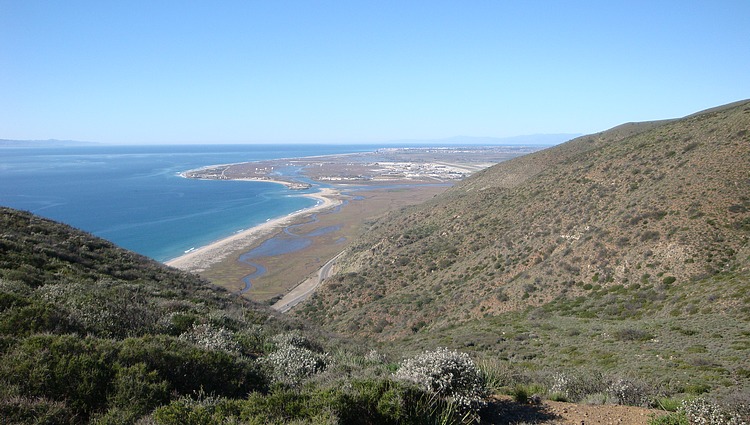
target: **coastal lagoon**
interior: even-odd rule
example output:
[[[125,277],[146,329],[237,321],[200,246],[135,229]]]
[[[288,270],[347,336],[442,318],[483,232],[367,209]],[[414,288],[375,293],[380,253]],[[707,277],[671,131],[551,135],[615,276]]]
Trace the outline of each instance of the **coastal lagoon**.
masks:
[[[209,165],[273,159],[372,151],[384,146],[350,145],[204,145],[117,146],[95,145],[84,147],[39,148],[0,147],[0,205],[27,211],[68,224],[109,240],[123,247],[161,261],[177,257],[192,249],[292,212],[315,205],[316,200],[299,195],[317,190],[295,191],[275,183],[184,179],[178,175],[182,171]]]

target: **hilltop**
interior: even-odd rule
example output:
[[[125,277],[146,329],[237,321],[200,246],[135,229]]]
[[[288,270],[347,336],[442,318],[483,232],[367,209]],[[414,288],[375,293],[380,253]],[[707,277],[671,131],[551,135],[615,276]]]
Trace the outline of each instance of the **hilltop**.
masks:
[[[341,260],[338,271],[296,314],[334,331],[373,338],[408,351],[438,344],[488,353],[535,368],[586,366],[644,376],[681,388],[699,384],[715,390],[734,385],[748,386],[750,325],[750,101],[743,101],[673,120],[626,124],[502,163],[477,173],[426,204],[397,211],[374,223]]]

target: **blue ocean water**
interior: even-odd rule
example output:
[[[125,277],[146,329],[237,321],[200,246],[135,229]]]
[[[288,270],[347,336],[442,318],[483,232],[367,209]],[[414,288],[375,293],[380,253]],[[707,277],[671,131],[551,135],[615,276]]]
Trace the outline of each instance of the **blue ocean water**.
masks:
[[[97,146],[83,147],[45,148],[0,148],[0,205],[24,210],[74,226],[109,240],[123,247],[161,261],[176,257],[189,250],[266,221],[313,205],[316,201],[278,184],[258,182],[193,180],[179,177],[178,172],[207,165],[270,159],[371,151],[381,146],[349,145],[221,145]]]

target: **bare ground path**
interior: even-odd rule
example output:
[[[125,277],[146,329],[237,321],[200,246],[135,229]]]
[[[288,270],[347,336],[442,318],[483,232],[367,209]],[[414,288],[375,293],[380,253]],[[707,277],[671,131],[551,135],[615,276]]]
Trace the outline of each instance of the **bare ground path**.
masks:
[[[282,313],[285,313],[295,306],[308,298],[322,282],[332,274],[335,262],[343,253],[343,251],[324,264],[316,274],[307,278],[301,283],[273,305],[272,308]]]
[[[483,423],[505,425],[528,423],[528,424],[551,425],[645,425],[653,416],[660,416],[668,412],[632,406],[610,405],[593,405],[558,402],[545,400],[540,405],[527,405],[514,402],[509,396],[495,396],[489,406],[490,414]]]

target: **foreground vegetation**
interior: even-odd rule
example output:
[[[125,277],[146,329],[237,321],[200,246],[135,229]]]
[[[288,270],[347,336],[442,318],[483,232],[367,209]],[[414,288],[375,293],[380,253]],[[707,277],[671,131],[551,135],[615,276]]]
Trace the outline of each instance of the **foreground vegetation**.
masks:
[[[11,209],[0,209],[0,356],[0,415],[5,423],[133,423],[180,424],[239,423],[457,423],[475,420],[483,403],[484,379],[469,356],[446,350],[425,353],[401,364],[389,361],[379,353],[331,338],[186,274],[117,248],[107,242],[59,224]]]
[[[530,367],[529,353],[542,349],[523,346],[536,338],[523,332],[507,333],[508,353],[492,353],[477,349],[483,345],[476,334],[465,335],[464,352],[432,347],[406,355],[386,350],[378,352],[357,341],[339,339],[276,314],[265,308],[209,285],[195,276],[168,268],[79,231],[21,212],[5,209],[0,210],[0,364],[0,415],[5,423],[93,424],[336,423],[368,424],[505,423],[488,395],[509,394],[521,405],[533,405],[543,399],[661,407],[678,405],[683,398],[691,406],[702,406],[704,416],[722,414],[717,404],[696,397],[707,390],[699,386],[670,388],[604,369]],[[637,342],[653,336],[626,329],[615,338]],[[692,410],[674,410],[659,421],[687,418]]]

